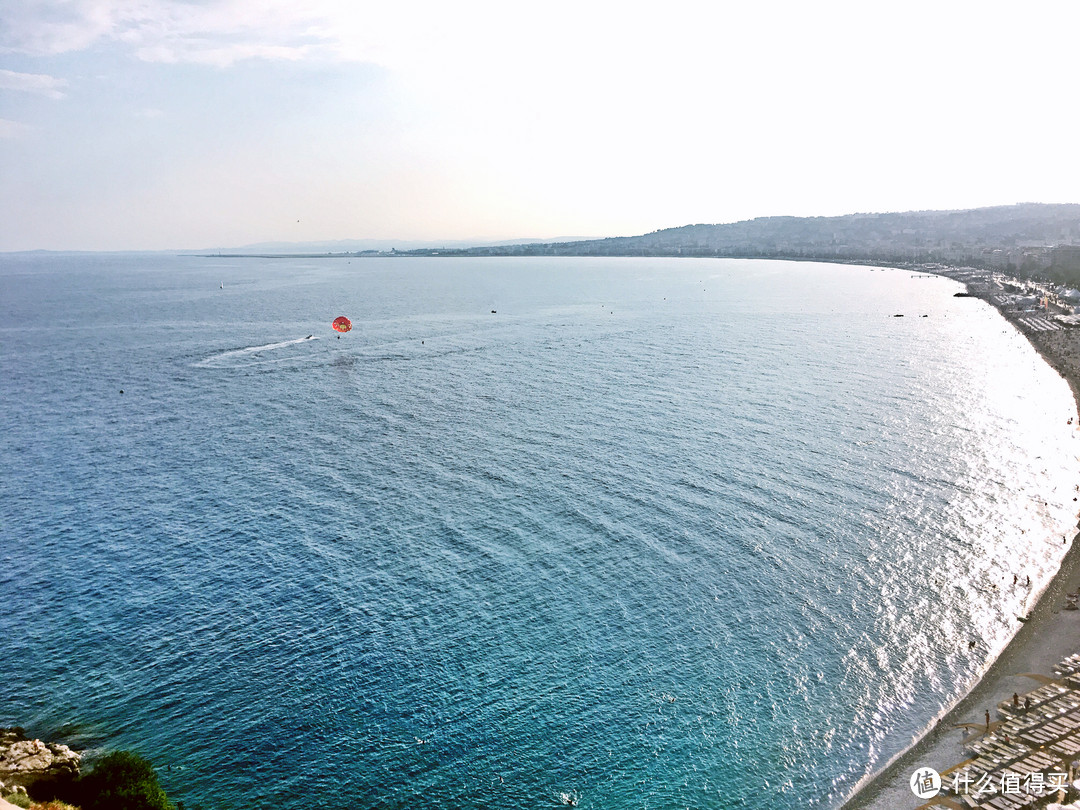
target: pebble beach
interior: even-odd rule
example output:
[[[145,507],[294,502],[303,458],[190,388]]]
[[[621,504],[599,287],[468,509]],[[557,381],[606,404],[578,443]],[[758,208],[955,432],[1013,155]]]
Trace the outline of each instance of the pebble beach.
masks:
[[[1001,718],[995,707],[1019,694],[1021,700],[1054,676],[1054,666],[1080,650],[1080,611],[1068,610],[1068,594],[1080,591],[1080,532],[1062,539],[1071,545],[1056,576],[1045,587],[1015,636],[972,687],[949,711],[932,721],[926,733],[877,772],[864,779],[842,807],[846,810],[895,810],[948,805],[940,800],[916,798],[909,783],[914,771],[928,767],[942,773],[971,758],[970,742],[978,737],[988,710],[995,725]],[[1041,328],[1005,308],[991,285],[968,283],[969,293],[993,306],[1028,339],[1043,358],[1066,379],[1080,404],[1080,328]],[[966,271],[936,271],[959,280],[971,279]]]

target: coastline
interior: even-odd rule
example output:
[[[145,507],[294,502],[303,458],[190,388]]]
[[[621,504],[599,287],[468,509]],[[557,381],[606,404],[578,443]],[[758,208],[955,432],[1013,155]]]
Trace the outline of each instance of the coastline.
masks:
[[[1038,595],[1027,620],[967,692],[951,707],[929,722],[924,732],[909,746],[859,782],[845,800],[838,806],[838,810],[898,810],[932,805],[915,797],[909,786],[909,778],[916,768],[927,766],[942,771],[964,761],[962,722],[982,725],[985,709],[994,713],[996,705],[1017,693],[1022,695],[1041,685],[1027,673],[1051,677],[1054,665],[1073,653],[1080,652],[1080,612],[1063,611],[1067,593],[1080,589],[1080,531],[1074,531],[1058,571]],[[983,291],[975,291],[968,282],[967,293],[989,304],[1030,343],[1043,360],[1062,376],[1069,385],[1080,413],[1080,330],[1062,330],[1051,332],[1032,332],[1024,329]],[[963,280],[955,268],[929,271],[956,280]]]

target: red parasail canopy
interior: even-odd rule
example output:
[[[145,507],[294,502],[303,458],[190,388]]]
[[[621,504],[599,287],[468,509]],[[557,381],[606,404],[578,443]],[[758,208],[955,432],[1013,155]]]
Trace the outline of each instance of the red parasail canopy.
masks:
[[[351,321],[346,316],[339,316],[333,321],[332,326],[336,331],[343,333],[349,332],[352,327]]]

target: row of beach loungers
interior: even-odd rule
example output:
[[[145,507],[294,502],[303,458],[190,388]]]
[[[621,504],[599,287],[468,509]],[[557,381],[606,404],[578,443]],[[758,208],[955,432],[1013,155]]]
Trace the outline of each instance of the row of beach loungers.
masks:
[[[1039,316],[1026,316],[1017,319],[1020,324],[1031,331],[1056,331],[1062,328],[1060,324]]]
[[[1065,659],[1058,664],[1054,666],[1053,670],[1056,676],[1060,679],[1066,678],[1071,676],[1080,675],[1080,652]],[[1074,594],[1069,594],[1070,600]]]
[[[968,738],[969,759],[943,772],[941,794],[925,806],[939,805],[986,810],[1017,810],[1021,808],[1042,806],[1075,779],[1080,761],[1080,653],[1065,659],[1053,668],[1057,678],[1022,696],[1004,701],[997,706],[999,719],[987,732],[979,731]]]

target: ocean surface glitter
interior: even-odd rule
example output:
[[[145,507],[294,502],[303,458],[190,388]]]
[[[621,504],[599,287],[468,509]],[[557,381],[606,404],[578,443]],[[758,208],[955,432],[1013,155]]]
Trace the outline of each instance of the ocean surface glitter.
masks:
[[[12,254],[0,256],[0,585],[1,723],[96,752],[128,747],[150,757],[169,796],[189,809],[276,805],[317,808],[540,807],[574,803],[583,808],[831,808],[957,697],[1003,646],[1065,550],[1060,539],[1075,523],[1074,484],[1080,477],[1075,405],[1066,383],[983,301],[954,298],[958,283],[907,271],[811,263],[680,259],[248,259],[137,254]],[[340,338],[330,323],[341,314],[353,324]]]

